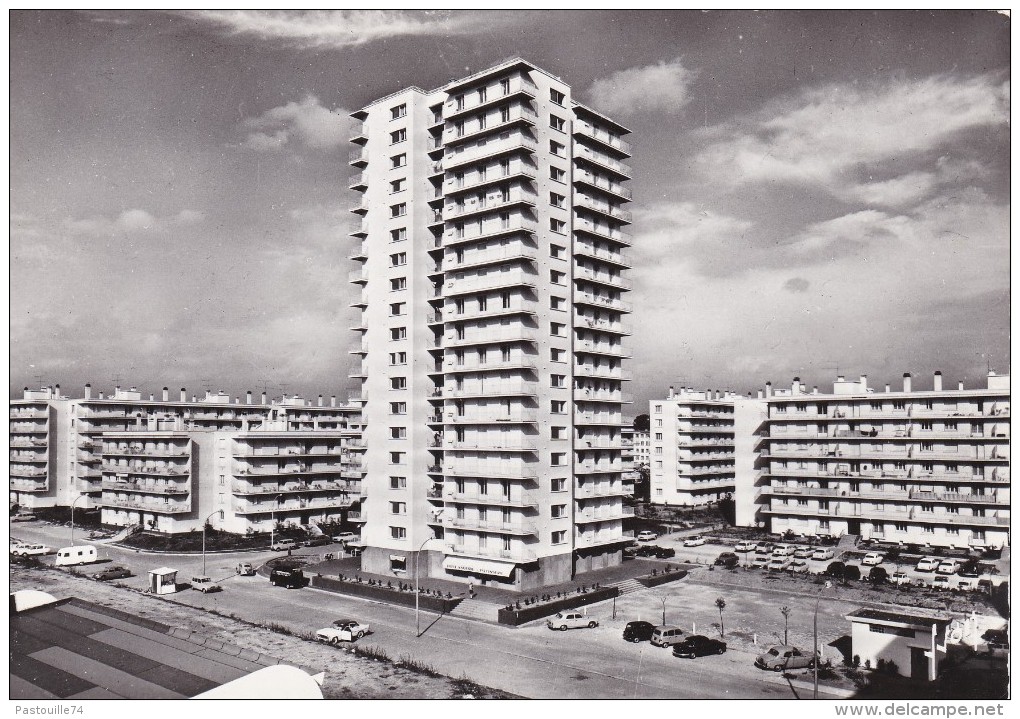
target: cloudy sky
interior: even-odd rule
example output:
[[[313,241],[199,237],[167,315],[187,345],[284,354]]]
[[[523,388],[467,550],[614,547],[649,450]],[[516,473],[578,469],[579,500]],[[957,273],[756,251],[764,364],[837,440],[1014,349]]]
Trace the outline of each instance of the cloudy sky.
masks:
[[[11,391],[42,381],[79,396],[85,381],[107,390],[118,380],[151,391],[173,387],[347,395],[357,384],[347,378],[354,340],[349,284],[353,193],[347,191],[349,112],[409,84],[430,89],[518,54],[564,79],[579,98],[631,127],[634,150],[634,391],[640,403],[673,384],[744,391],[794,377],[826,388],[838,370],[880,384],[912,371],[923,388],[934,370],[976,386],[989,364],[1002,373],[1009,366],[1009,28],[1007,18],[989,13],[562,12],[456,13],[337,12],[285,13],[218,11],[195,13],[11,13]]]

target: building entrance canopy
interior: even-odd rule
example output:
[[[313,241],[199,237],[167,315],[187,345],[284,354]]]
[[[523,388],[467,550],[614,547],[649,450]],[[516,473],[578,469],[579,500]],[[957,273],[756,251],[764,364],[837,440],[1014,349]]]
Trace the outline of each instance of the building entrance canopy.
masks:
[[[448,557],[443,560],[443,566],[445,570],[492,576],[509,577],[515,568],[516,564],[478,559],[470,559],[454,557]]]

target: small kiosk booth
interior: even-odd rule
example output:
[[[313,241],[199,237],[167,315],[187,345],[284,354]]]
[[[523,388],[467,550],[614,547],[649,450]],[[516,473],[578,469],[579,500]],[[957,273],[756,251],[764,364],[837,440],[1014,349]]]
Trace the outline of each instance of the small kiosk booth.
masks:
[[[178,589],[176,581],[176,577],[178,570],[166,567],[163,567],[148,571],[149,583],[149,591],[158,595],[176,593]]]

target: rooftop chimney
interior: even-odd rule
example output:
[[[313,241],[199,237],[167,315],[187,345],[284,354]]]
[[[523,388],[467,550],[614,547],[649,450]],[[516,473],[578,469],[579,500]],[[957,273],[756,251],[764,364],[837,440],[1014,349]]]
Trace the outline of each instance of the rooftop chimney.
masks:
[[[266,392],[262,392],[264,393],[261,393],[261,404],[263,405],[267,404],[267,397]]]
[[[903,392],[908,393],[912,391],[912,379],[910,373],[904,373],[903,378]]]
[[[759,399],[763,399],[764,397],[764,393],[762,390],[758,390],[757,393],[757,398]]]
[[[860,388],[862,392],[866,392],[868,388],[867,381],[867,375],[863,373],[860,377]]]
[[[330,406],[332,407],[336,407],[336,396],[332,395],[330,399]]]
[[[964,389],[964,385],[963,381],[959,381],[958,384],[958,391],[961,391],[961,393]]]
[[[99,397],[98,397],[100,400],[105,399],[104,394],[105,393],[101,391],[100,393],[99,391]]]
[[[942,375],[941,371],[935,371],[933,378],[933,391],[937,392],[941,392],[943,388],[942,383]]]
[[[91,399],[92,391],[91,384],[86,383],[84,390],[84,398],[87,399]]]
[[[885,392],[889,393],[890,391],[891,393],[891,385],[888,383],[886,383],[885,386]]]
[[[250,405],[252,402],[252,393],[250,390],[246,392],[246,404]]]
[[[180,401],[183,402],[187,402],[187,397],[186,390],[185,386],[180,389]]]
[[[120,393],[121,388],[118,384],[116,387],[115,385],[115,395],[113,396],[118,396]]]
[[[674,398],[675,390],[674,386],[670,386],[669,389],[668,395],[667,399],[672,399]]]
[[[322,407],[323,405],[323,395],[319,393],[317,401],[317,406]]]
[[[60,397],[60,385],[56,383],[55,388],[55,397]]]
[[[162,388],[162,401],[165,402],[169,401],[169,390],[166,386]]]
[[[812,394],[817,395],[819,392],[817,384],[816,386],[813,386],[812,393]]]
[[[770,381],[765,383],[765,397],[769,399],[772,395],[772,384]]]
[[[791,386],[791,393],[796,394],[800,391],[800,377],[794,377],[793,382]]]
[[[154,396],[151,392],[149,396],[149,401],[154,401]]]

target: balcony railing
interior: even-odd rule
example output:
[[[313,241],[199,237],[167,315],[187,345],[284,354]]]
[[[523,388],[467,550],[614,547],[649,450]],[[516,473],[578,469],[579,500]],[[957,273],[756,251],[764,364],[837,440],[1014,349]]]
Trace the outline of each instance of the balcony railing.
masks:
[[[623,290],[629,290],[633,287],[631,282],[618,275],[613,275],[606,273],[596,272],[588,268],[579,268],[575,270],[574,278],[585,280],[589,282],[597,283],[606,285]]]
[[[488,478],[535,479],[538,475],[537,465],[518,465],[504,464],[500,465],[484,464],[475,464],[451,460],[445,463],[443,473],[448,476],[475,477]]]
[[[134,509],[159,514],[176,514],[185,513],[191,511],[190,503],[184,503],[168,502],[164,503],[154,502],[148,502],[114,498],[108,497],[104,495],[96,500],[96,503],[102,506],[118,508]]]
[[[538,415],[536,411],[518,411],[507,414],[483,415],[467,415],[461,416],[448,414],[442,422],[446,424],[461,424],[465,425],[472,424],[495,424],[536,423]]]
[[[448,171],[461,166],[474,163],[480,160],[493,157],[510,152],[522,150],[532,153],[538,151],[537,143],[519,134],[517,134],[505,139],[499,139],[489,142],[484,145],[472,147],[465,145],[463,151],[447,153],[444,162]]]
[[[501,493],[484,494],[457,492],[453,490],[445,490],[443,497],[449,502],[468,504],[491,505],[514,507],[538,507],[538,501],[531,493],[505,495]]]
[[[575,195],[574,200],[574,206],[583,208],[588,211],[597,212],[624,223],[629,223],[633,220],[631,212],[605,202],[600,202],[582,195]]]
[[[140,482],[126,482],[102,481],[100,485],[101,489],[115,491],[126,491],[155,494],[172,495],[187,495],[190,491],[187,485],[174,483],[172,484],[152,484]]]
[[[596,295],[589,292],[574,291],[574,302],[622,312],[631,312],[633,308],[632,304],[617,298],[611,298],[600,295]]]
[[[450,517],[443,517],[442,524],[448,529],[463,529],[517,535],[537,535],[537,524],[532,521],[521,521],[505,523],[500,521],[484,521],[477,519]]]
[[[572,127],[574,134],[593,139],[603,144],[630,155],[632,151],[631,144],[599,128],[593,127],[582,121],[575,121]]]

